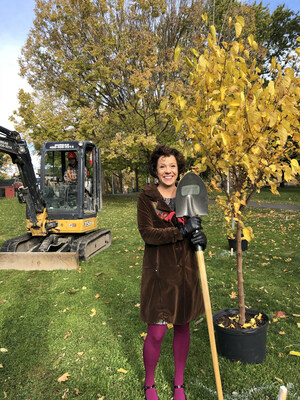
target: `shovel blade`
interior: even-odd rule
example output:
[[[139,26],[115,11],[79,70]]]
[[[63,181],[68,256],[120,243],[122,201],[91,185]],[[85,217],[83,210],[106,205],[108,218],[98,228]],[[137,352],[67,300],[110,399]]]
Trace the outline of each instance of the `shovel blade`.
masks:
[[[176,216],[179,217],[189,216],[190,217],[197,215],[208,215],[208,198],[206,186],[201,178],[193,172],[189,172],[181,179],[178,185],[176,193]]]

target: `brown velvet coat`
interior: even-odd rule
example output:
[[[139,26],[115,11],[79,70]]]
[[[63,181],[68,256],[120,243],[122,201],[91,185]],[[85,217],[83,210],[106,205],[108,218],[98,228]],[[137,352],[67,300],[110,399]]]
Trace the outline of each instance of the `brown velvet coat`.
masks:
[[[197,260],[188,240],[184,239],[175,225],[177,221],[175,215],[169,223],[163,219],[172,211],[163,199],[155,184],[145,185],[139,197],[137,210],[139,231],[145,243],[141,285],[141,299],[140,303],[141,319],[148,323],[156,323],[162,320],[178,325],[183,325],[191,321],[205,311],[200,287]]]

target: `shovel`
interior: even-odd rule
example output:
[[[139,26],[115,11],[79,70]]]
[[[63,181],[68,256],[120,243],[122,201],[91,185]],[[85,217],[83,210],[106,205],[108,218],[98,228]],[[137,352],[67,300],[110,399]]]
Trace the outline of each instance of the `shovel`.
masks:
[[[208,197],[205,185],[202,179],[197,175],[192,172],[188,172],[179,182],[176,193],[176,217],[203,215],[208,215]],[[198,245],[196,249],[196,254],[200,276],[206,316],[208,328],[210,343],[213,364],[217,390],[218,400],[223,400],[222,386],[221,381],[217,354],[212,315],[210,298],[203,252],[201,246]]]

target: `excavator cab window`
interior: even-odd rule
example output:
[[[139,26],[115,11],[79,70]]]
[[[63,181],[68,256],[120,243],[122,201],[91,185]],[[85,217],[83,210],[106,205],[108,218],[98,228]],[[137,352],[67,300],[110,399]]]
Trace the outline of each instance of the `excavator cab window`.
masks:
[[[72,152],[74,156],[74,160],[68,157],[67,152],[55,151],[50,151],[45,153],[45,164],[44,193],[44,201],[45,199],[47,209],[52,210],[73,210],[77,208],[78,199],[77,192],[78,194],[77,169],[77,157],[76,152]]]
[[[94,186],[94,181],[95,177],[94,172],[93,153],[93,149],[91,149],[87,148],[85,152],[84,161],[85,172],[84,189],[84,209],[87,211],[95,211],[95,205]]]
[[[54,218],[58,215],[64,218],[84,218],[94,216],[101,210],[102,203],[101,200],[100,155],[99,149],[91,142],[87,141],[72,142],[50,142],[44,143],[41,153],[42,157],[41,174],[42,179],[41,188],[49,215]]]

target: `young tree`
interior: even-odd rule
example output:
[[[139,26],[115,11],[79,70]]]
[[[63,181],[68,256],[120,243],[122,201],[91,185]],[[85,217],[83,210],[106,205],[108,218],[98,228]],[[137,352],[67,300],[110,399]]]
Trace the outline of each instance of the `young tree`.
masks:
[[[248,36],[247,40],[240,39],[244,23],[243,17],[237,17],[235,24],[228,23],[235,32],[235,38],[230,42],[219,42],[215,27],[210,25],[210,31],[203,39],[204,50],[199,51],[192,49],[191,57],[185,60],[190,69],[190,79],[188,83],[188,97],[176,92],[172,93],[171,100],[163,102],[163,111],[172,118],[179,133],[183,148],[192,151],[200,159],[196,169],[200,172],[209,167],[214,174],[210,186],[223,193],[216,198],[223,209],[226,221],[230,224],[233,218],[236,225],[237,251],[237,269],[240,325],[245,324],[245,304],[243,284],[241,239],[242,233],[249,242],[253,236],[252,228],[245,223],[245,210],[252,195],[265,185],[270,185],[272,193],[277,194],[277,187],[282,178],[289,182],[300,173],[300,168],[295,155],[299,155],[300,133],[299,105],[300,81],[292,68],[282,69],[273,57],[270,72],[273,78],[267,81],[260,77],[260,70],[257,66],[257,60],[249,54],[258,47],[252,35]],[[296,49],[294,56],[299,58],[300,49]],[[229,174],[231,183],[228,191],[227,181]],[[179,58],[179,48],[175,54]]]

